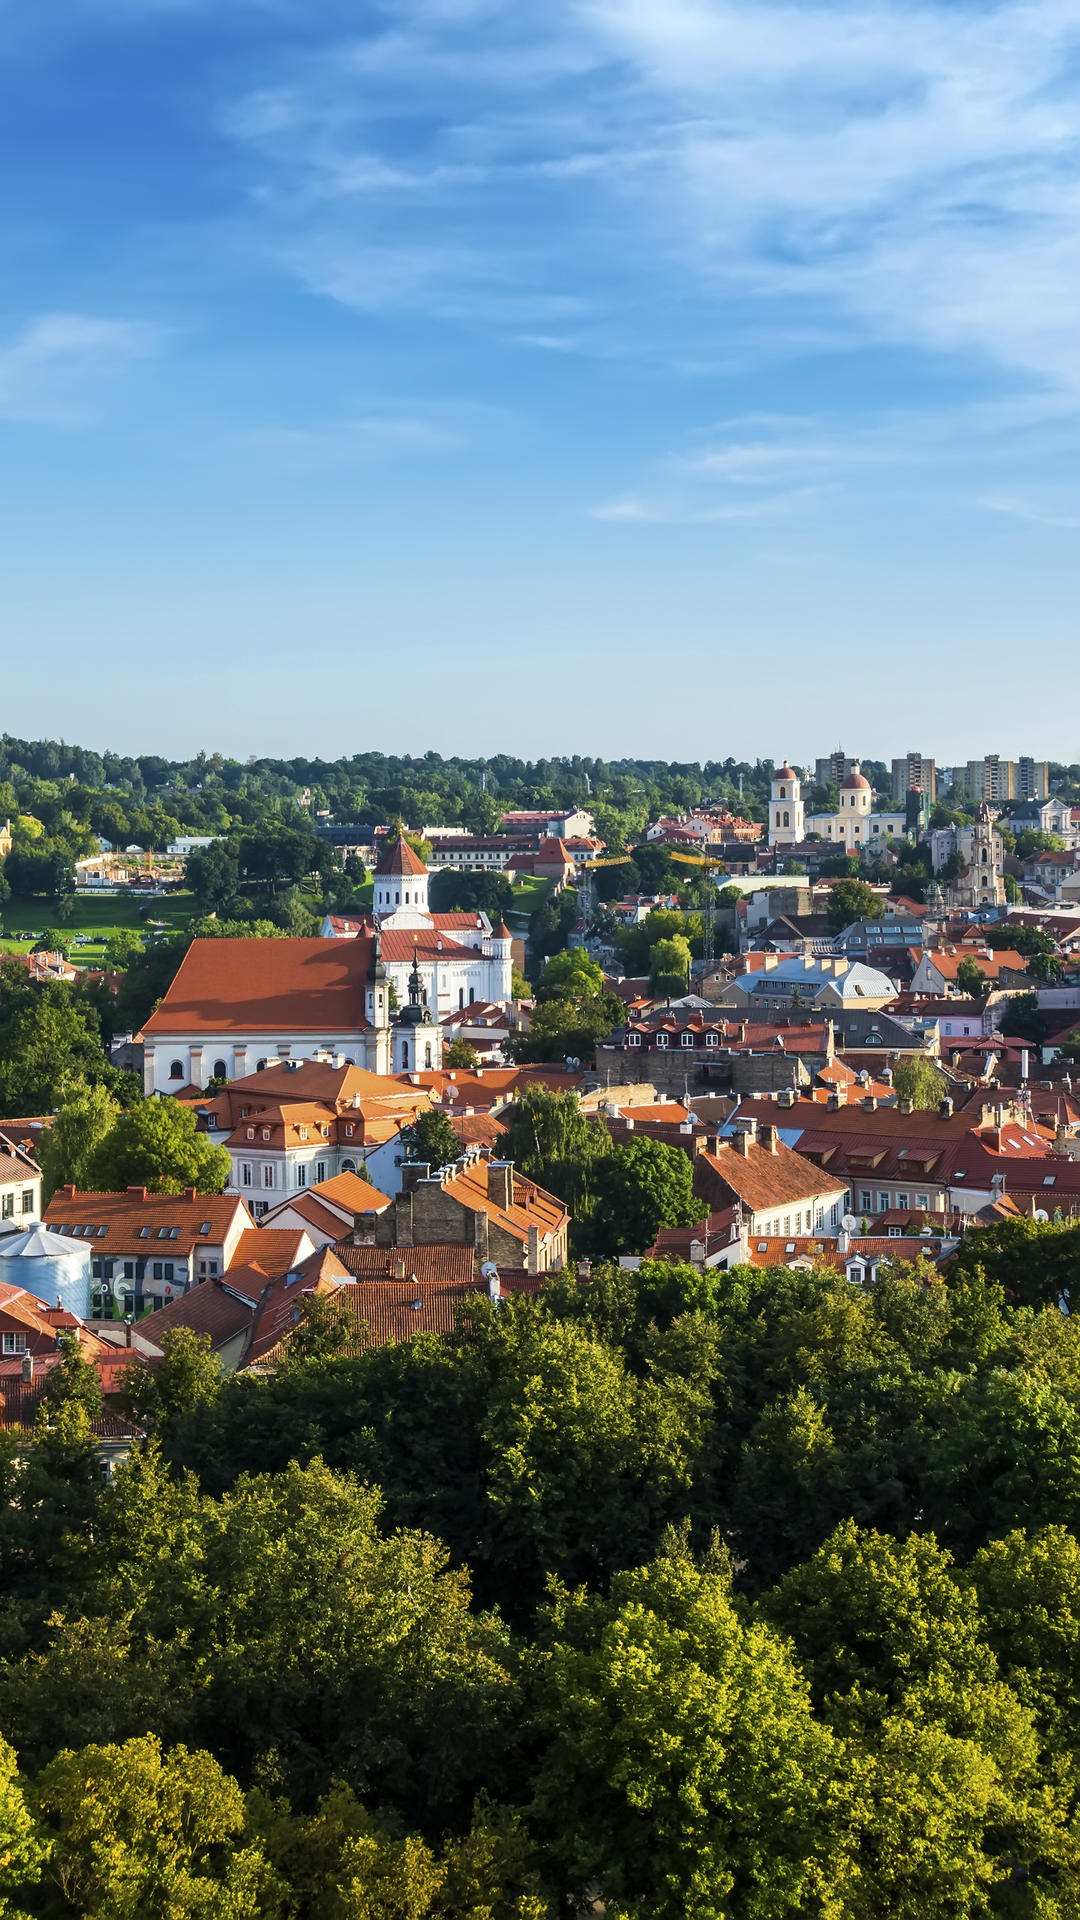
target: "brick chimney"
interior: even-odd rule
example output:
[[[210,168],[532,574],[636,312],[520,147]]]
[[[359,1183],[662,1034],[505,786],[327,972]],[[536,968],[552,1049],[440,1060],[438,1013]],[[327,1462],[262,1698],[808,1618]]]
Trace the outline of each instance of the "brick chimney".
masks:
[[[377,1215],[374,1209],[370,1209],[354,1214],[352,1242],[355,1246],[375,1244],[375,1231]]]
[[[147,1190],[145,1186],[139,1186],[129,1185],[126,1190],[126,1195],[130,1200],[143,1201],[147,1199]]]
[[[184,1193],[184,1197],[187,1202],[191,1203],[195,1201],[197,1197],[197,1188],[194,1186],[185,1187]]]
[[[535,1223],[530,1223],[528,1230],[527,1261],[527,1271],[531,1274],[538,1274],[540,1270],[539,1249],[539,1226]]]
[[[760,1142],[762,1149],[773,1156],[777,1156],[778,1146],[778,1128],[774,1125],[762,1125],[760,1132]]]
[[[752,1119],[741,1123],[738,1130],[735,1134],[732,1142],[734,1149],[744,1157],[749,1157],[752,1147],[756,1144],[757,1134],[757,1122]]]
[[[493,1208],[507,1212],[513,1205],[513,1162],[504,1160],[490,1160],[487,1167],[487,1191],[489,1202]]]

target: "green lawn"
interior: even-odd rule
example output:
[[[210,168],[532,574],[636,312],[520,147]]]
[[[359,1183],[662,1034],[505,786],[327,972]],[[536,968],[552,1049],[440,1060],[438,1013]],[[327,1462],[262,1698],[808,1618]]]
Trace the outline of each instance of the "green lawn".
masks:
[[[10,902],[0,912],[0,952],[26,953],[46,928],[56,925],[65,935],[73,965],[100,966],[106,941],[119,929],[150,933],[159,927],[169,931],[182,931],[196,911],[193,895],[184,893],[166,895],[148,902],[122,894],[96,898],[76,897],[70,919],[58,923],[48,901]],[[75,945],[75,935],[88,936],[85,944]]]
[[[507,919],[512,931],[521,935],[527,933],[529,917],[550,894],[552,881],[531,876],[520,879],[513,887],[513,906]]]

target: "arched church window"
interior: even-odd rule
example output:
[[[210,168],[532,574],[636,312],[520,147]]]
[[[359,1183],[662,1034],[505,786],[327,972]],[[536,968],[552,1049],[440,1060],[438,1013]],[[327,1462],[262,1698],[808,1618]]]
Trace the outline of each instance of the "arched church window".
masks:
[[[780,789],[780,799],[787,799],[787,792],[786,787],[782,786]]]
[[[169,1074],[170,1080],[183,1080],[183,1063],[179,1060],[173,1060],[170,1065]]]
[[[404,1043],[402,1049],[402,1070],[408,1070],[409,1066],[409,1051],[408,1044]]]
[[[982,850],[982,863],[986,864],[988,860],[988,852],[985,846]]]
[[[344,1159],[341,1164],[341,1172],[355,1174],[356,1170],[356,1162],[350,1159]]]
[[[429,1041],[425,1048],[425,1069],[430,1070],[432,1067],[432,1047]]]
[[[214,1062],[213,1074],[215,1078],[220,1079],[228,1078],[226,1062],[221,1059]]]
[[[789,815],[788,811],[784,811],[783,818],[783,823],[784,827],[788,827],[790,823]]]

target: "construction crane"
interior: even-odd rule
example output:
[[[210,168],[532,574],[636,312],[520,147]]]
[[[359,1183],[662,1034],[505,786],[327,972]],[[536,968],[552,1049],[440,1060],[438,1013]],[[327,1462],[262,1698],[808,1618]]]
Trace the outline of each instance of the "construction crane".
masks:
[[[715,900],[715,887],[709,886],[702,903],[702,969],[703,977],[714,956]],[[671,861],[692,866],[707,873],[718,870],[726,871],[727,859],[673,851],[668,851]]]

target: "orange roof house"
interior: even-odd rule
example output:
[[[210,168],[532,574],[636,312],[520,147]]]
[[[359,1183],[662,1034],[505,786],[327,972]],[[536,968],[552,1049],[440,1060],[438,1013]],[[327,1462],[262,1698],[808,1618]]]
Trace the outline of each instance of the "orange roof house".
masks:
[[[375,1246],[461,1243],[472,1248],[475,1267],[492,1261],[497,1267],[539,1273],[560,1270],[566,1261],[569,1214],[561,1201],[516,1173],[512,1164],[469,1150],[461,1160],[433,1175],[422,1164],[403,1167],[405,1182],[400,1196],[375,1221],[372,1239]]]

